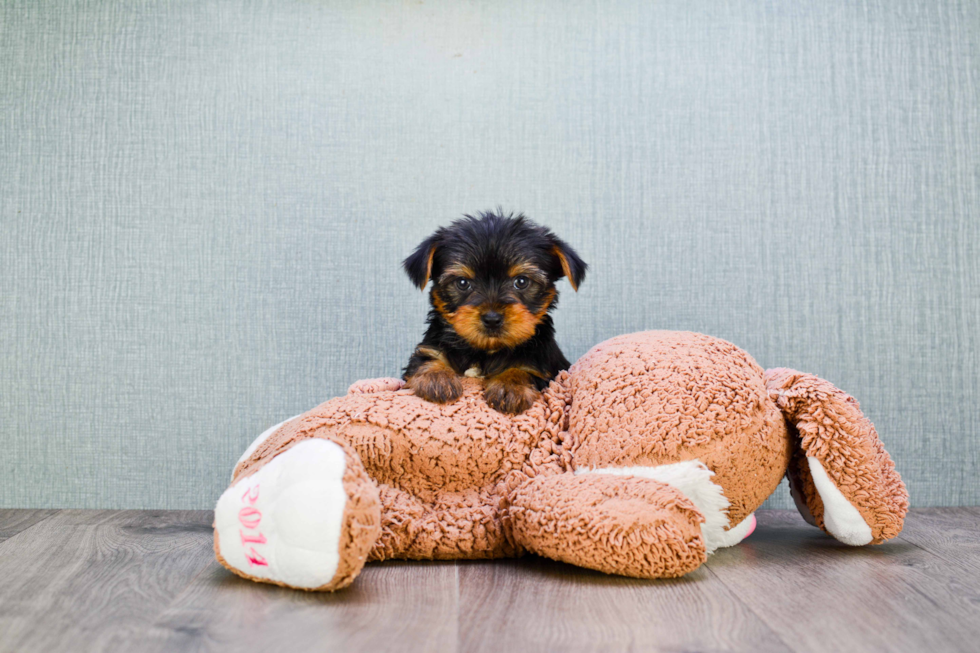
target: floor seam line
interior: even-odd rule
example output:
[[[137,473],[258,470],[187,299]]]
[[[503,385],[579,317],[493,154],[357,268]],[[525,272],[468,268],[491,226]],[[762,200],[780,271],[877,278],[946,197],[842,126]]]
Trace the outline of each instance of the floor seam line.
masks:
[[[63,509],[53,509],[53,512],[40,520],[0,542],[0,547],[3,547],[6,543],[15,539],[19,536],[31,530],[62,512],[63,512]]]
[[[937,559],[947,564],[954,565],[961,568],[965,566],[968,568],[973,568],[969,565],[964,565],[963,561],[949,558],[941,554],[931,550],[909,539],[905,536],[901,534],[892,539],[901,541],[911,545]]]

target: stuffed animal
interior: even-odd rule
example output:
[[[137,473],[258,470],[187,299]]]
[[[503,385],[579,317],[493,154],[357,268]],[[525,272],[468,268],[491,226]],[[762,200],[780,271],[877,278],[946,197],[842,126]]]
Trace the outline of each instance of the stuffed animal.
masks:
[[[469,559],[517,556],[527,552],[609,573],[642,578],[677,577],[698,568],[715,549],[737,544],[755,528],[754,512],[787,475],[798,509],[809,522],[849,545],[877,544],[899,534],[909,504],[906,490],[872,425],[854,399],[821,378],[787,369],[762,370],[748,354],[728,342],[696,333],[651,331],[617,337],[599,344],[556,378],[526,413],[507,416],[488,407],[477,378],[466,378],[463,397],[444,406],[417,398],[395,378],[356,382],[347,393],[266,431],[245,452],[215,510],[214,543],[217,560],[236,574],[254,580],[308,590],[334,590],[350,585],[366,562],[390,559]]]

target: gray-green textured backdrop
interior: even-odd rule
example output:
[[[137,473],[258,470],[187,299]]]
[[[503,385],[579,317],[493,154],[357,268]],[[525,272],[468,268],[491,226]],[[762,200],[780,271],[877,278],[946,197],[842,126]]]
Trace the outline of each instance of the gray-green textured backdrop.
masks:
[[[429,231],[460,214],[501,204],[549,224],[593,266],[578,295],[565,288],[557,318],[560,342],[572,360],[605,337],[645,328],[690,329],[721,336],[749,350],[763,366],[789,366],[819,374],[854,394],[877,425],[918,505],[979,504],[980,168],[980,4],[953,0],[650,2],[259,2],[180,0],[145,2],[2,1],[0,17],[0,507],[211,508],[240,452],[263,428],[344,391],[355,378],[397,374],[421,332],[426,303],[399,271],[399,262]],[[782,492],[769,504],[789,506]]]

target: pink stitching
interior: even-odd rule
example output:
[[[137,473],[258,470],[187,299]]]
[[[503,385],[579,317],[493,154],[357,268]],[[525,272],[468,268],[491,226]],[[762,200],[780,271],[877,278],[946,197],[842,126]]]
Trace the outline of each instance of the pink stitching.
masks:
[[[241,539],[243,546],[248,543],[261,544],[267,543],[265,536],[261,533],[254,535],[246,535],[245,531],[240,530]]]
[[[246,534],[244,530],[240,530],[240,536],[243,548],[248,544],[266,544],[267,540],[263,533],[257,530],[262,518],[261,512],[254,507],[259,497],[259,483],[245,490],[241,497],[241,502],[249,504],[239,510],[239,520],[243,527],[257,532],[253,534]],[[268,561],[253,547],[245,555],[251,566],[269,566]]]
[[[251,556],[246,552],[246,556],[249,562],[254,566],[268,566],[268,563],[264,557],[263,557],[255,551],[253,546],[251,549]]]
[[[259,484],[256,484],[254,487],[248,488],[242,496],[242,500],[243,502],[247,500],[250,504],[254,505],[258,499],[259,493]]]
[[[258,527],[262,517],[261,512],[251,506],[246,506],[241,509],[239,513],[239,521],[245,528],[254,529]]]

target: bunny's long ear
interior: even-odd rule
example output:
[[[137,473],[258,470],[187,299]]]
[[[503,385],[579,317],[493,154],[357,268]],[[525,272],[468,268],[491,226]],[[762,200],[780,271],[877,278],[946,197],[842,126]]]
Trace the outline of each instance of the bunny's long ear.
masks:
[[[791,431],[797,435],[797,444],[787,473],[796,504],[804,518],[844,543],[851,545],[877,544],[894,537],[901,531],[909,503],[907,490],[882,444],[873,425],[861,411],[857,401],[824,379],[785,368],[777,368],[765,371],[767,391],[781,411]]]
[[[573,289],[577,292],[578,287],[584,280],[588,266],[570,246],[556,236],[551,235],[552,247],[552,253],[557,258],[563,273],[568,280]]]
[[[441,229],[418,245],[414,252],[403,261],[403,267],[413,284],[421,290],[424,290],[432,275],[433,262],[441,235]]]

